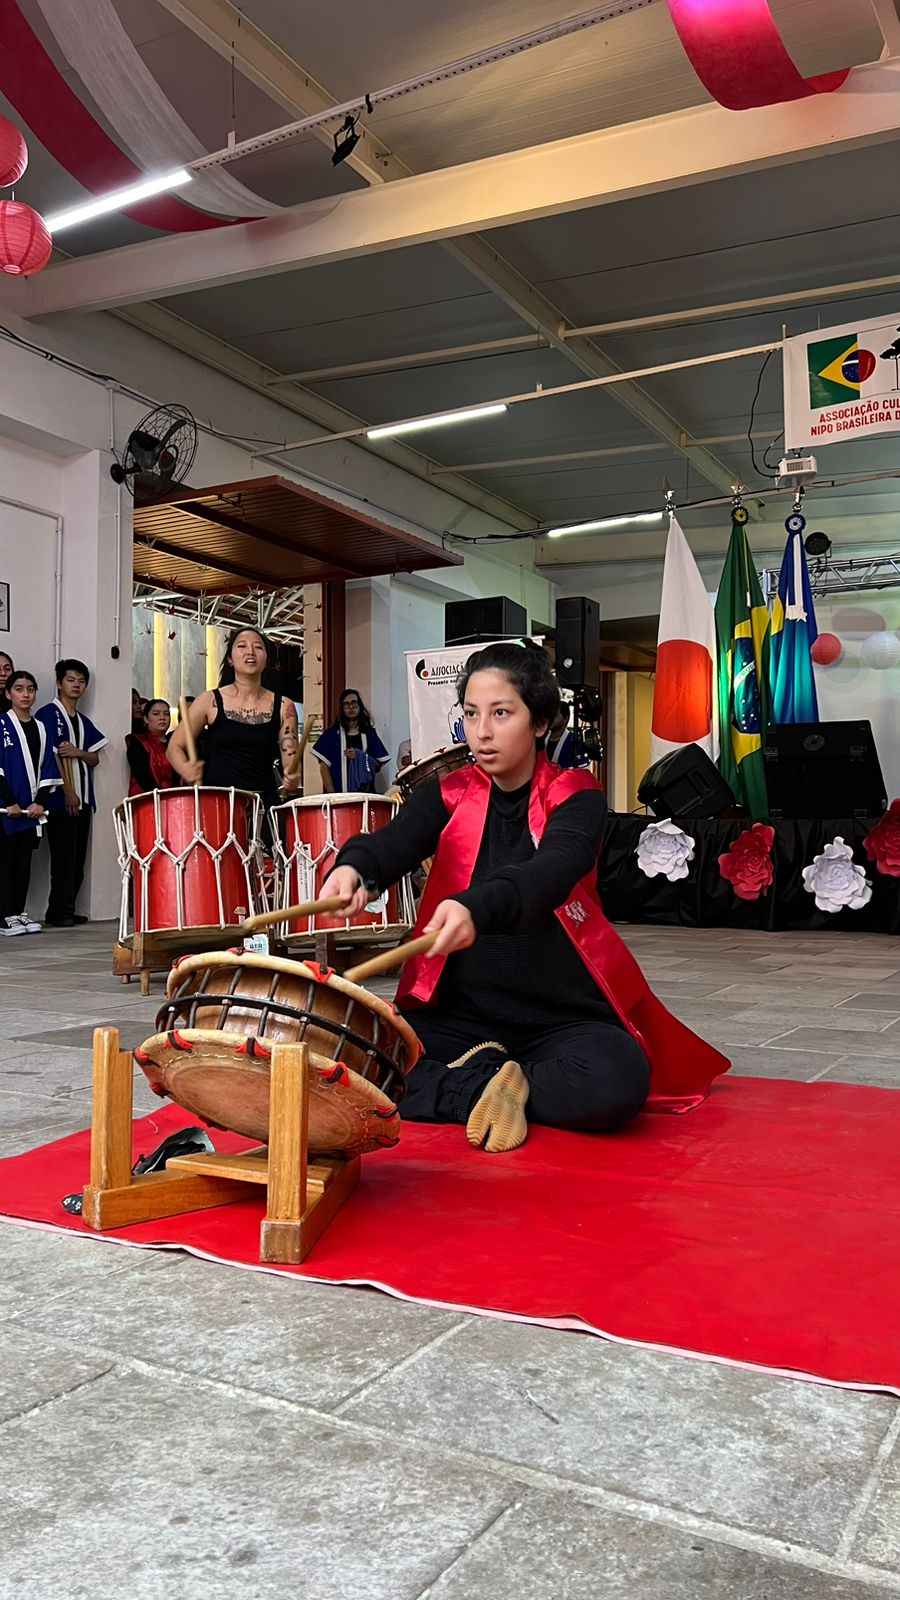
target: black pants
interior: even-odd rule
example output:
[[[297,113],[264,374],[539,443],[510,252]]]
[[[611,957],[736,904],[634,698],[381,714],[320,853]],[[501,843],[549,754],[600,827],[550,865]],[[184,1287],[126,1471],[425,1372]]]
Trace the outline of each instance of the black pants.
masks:
[[[48,817],[47,832],[50,850],[50,886],[47,919],[56,921],[74,917],[76,902],[84,877],[92,814],[87,807],[83,806],[75,817],[63,812],[51,812]]]
[[[634,1118],[644,1106],[649,1086],[649,1065],[642,1049],[625,1029],[616,1023],[582,1019],[541,1029],[505,1030],[504,1053],[489,1061],[448,1069],[446,1064],[489,1037],[483,1022],[441,1012],[437,1007],[408,1010],[406,1018],[424,1044],[425,1054],[410,1074],[407,1093],[400,1106],[401,1116],[409,1120],[464,1123],[488,1081],[508,1057],[517,1060],[530,1084],[527,1114],[530,1121],[571,1131],[612,1132]]]
[[[37,842],[36,829],[30,829],[12,834],[0,831],[0,919],[20,915],[24,910],[28,892],[33,855]]]

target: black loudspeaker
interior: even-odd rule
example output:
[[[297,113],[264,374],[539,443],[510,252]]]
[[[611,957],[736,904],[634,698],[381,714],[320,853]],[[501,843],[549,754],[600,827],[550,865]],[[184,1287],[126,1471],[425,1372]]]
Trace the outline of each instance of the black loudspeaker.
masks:
[[[599,631],[599,606],[597,602],[585,597],[562,597],[556,605],[556,678],[561,687],[574,688],[597,685],[599,677],[600,638]]]
[[[525,607],[505,596],[497,596],[445,603],[445,645],[487,642],[512,637],[521,637],[527,635],[527,613]]]
[[[832,819],[879,816],[886,809],[887,795],[870,722],[857,721],[770,725],[764,750],[766,779],[770,815],[775,818],[796,819]]]
[[[713,817],[735,804],[734,794],[714,763],[699,745],[689,744],[663,757],[651,766],[644,775],[638,789],[638,800],[660,818]]]

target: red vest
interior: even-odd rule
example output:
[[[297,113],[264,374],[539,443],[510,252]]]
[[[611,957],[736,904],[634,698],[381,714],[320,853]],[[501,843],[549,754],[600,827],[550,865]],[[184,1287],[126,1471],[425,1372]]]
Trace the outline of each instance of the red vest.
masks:
[[[634,957],[602,912],[592,873],[578,883],[555,915],[618,1017],[646,1052],[652,1072],[647,1110],[684,1112],[705,1100],[713,1079],[730,1068],[730,1062],[666,1010],[650,989]],[[439,902],[470,887],[487,817],[492,781],[479,767],[462,768],[441,780],[442,794],[450,816],[442,834],[417,915],[416,933],[426,927]],[[574,794],[598,786],[590,772],[578,770],[562,772],[540,754],[531,786],[528,823],[536,845],[555,807]],[[401,1010],[433,1002],[445,959],[423,955],[405,963],[396,997]]]
[[[168,758],[165,743],[147,732],[130,735],[148,752],[151,771],[156,788],[167,789],[175,786],[177,779],[175,772]],[[139,795],[145,792],[131,773],[128,792],[129,797]]]

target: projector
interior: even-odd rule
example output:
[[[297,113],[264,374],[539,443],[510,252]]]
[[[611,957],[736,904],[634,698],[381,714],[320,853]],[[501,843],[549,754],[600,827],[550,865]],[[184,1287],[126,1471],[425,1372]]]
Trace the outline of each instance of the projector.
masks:
[[[776,483],[777,488],[796,488],[815,479],[817,475],[817,464],[816,459],[812,454],[793,457],[785,457],[780,461]]]

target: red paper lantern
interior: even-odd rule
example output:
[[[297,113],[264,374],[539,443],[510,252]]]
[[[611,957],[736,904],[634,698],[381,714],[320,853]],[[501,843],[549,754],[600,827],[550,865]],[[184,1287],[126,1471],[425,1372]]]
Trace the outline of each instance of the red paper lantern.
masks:
[[[811,657],[814,662],[823,666],[832,665],[838,661],[843,651],[842,643],[838,637],[829,633],[820,633],[811,648]]]
[[[52,253],[52,238],[41,216],[29,206],[13,200],[0,200],[0,271],[12,275],[30,275],[38,272],[45,267]]]
[[[6,118],[0,117],[0,188],[8,187],[18,182],[26,170],[28,159],[27,146],[19,128]]]

